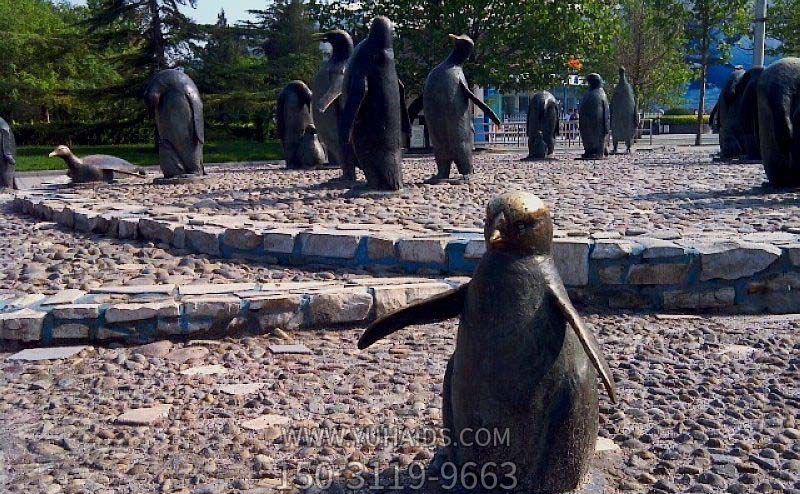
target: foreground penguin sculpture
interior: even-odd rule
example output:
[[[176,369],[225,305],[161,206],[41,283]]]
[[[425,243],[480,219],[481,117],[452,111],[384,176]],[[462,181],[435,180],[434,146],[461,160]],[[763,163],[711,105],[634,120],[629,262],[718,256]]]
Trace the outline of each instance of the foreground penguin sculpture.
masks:
[[[558,102],[550,92],[542,91],[534,94],[530,101],[527,116],[527,131],[529,146],[529,155],[527,159],[542,159],[554,153],[556,136],[559,136],[559,109]],[[544,155],[535,149],[539,135],[540,134],[546,145],[546,150]]]
[[[145,92],[145,100],[148,108],[154,116],[159,137],[158,147],[159,151],[159,163],[165,178],[204,175],[203,157],[204,133],[203,106],[197,87],[188,75],[178,70],[168,69],[157,73],[150,82]]]
[[[595,73],[587,75],[587,81],[589,85],[589,90],[582,99],[579,112],[579,129],[584,148],[583,159],[603,159],[607,154],[606,145],[610,128],[610,106],[605,92],[602,87],[603,81],[600,75]]]
[[[800,187],[800,58],[789,57],[779,60],[765,69],[758,81],[758,109],[760,144],[764,168],[769,181],[773,185],[779,187]]]
[[[740,82],[744,76],[745,71],[741,69],[736,69],[731,75],[721,93],[717,106],[716,116],[718,120],[720,148],[720,158],[725,159],[730,159],[739,157],[743,151],[738,132],[737,100],[741,97],[741,93],[736,89],[740,89]]]
[[[617,155],[618,149],[618,145],[620,141],[625,142],[626,146],[626,153],[630,153],[633,141],[636,135],[638,127],[638,111],[635,93],[633,87],[628,80],[625,68],[621,67],[619,70],[619,80],[616,86],[610,103],[611,127],[613,146],[613,153]]]
[[[340,141],[339,122],[342,106],[340,101],[344,80],[344,73],[349,59],[353,51],[353,43],[349,34],[342,30],[337,29],[316,36],[318,40],[329,43],[332,47],[332,53],[330,59],[323,63],[311,84],[313,95],[313,118],[329,163],[342,169],[342,179],[352,181],[356,180],[356,161],[351,144],[342,149]]]
[[[410,133],[410,129],[403,87],[397,76],[393,47],[394,31],[391,21],[387,17],[380,16],[373,19],[368,36],[355,49],[346,69],[343,85],[344,106],[339,121],[340,142],[342,149],[352,142],[359,165],[365,174],[368,188],[383,191],[397,191],[403,187],[402,168],[403,148],[403,132]]]
[[[400,310],[376,321],[364,333],[358,343],[360,350],[408,325],[430,323],[461,316],[456,348],[447,366],[443,391],[443,428],[450,439],[458,439],[463,431],[483,429],[507,433],[508,441],[484,446],[449,443],[448,460],[460,468],[474,461],[477,465],[512,463],[515,468],[516,492],[559,493],[575,489],[585,477],[594,451],[598,428],[598,373],[612,400],[616,401],[616,393],[612,375],[593,333],[584,324],[570,301],[552,258],[552,220],[548,209],[538,197],[524,192],[512,192],[495,198],[488,204],[485,231],[487,249],[470,282],[460,288]]]
[[[15,173],[16,167],[16,145],[13,133],[9,125],[4,119],[0,118],[0,190],[5,189],[16,189]]]
[[[325,164],[325,157],[323,149],[317,137],[317,131],[314,125],[311,113],[312,95],[311,91],[306,84],[299,80],[295,80],[286,85],[279,95],[277,103],[277,131],[281,141],[287,168],[293,169],[313,168]]]
[[[501,125],[501,121],[494,112],[469,89],[462,67],[472,54],[474,43],[470,37],[450,34],[450,38],[453,42],[453,49],[448,58],[431,71],[426,80],[423,93],[423,106],[428,130],[438,170],[433,180],[449,180],[451,165],[455,163],[460,174],[465,177],[473,173],[474,132],[470,107],[470,102],[474,103],[494,121],[497,125]]]
[[[67,175],[73,183],[85,183],[105,181],[110,182],[118,175],[125,175],[141,178],[146,176],[146,172],[142,169],[121,158],[108,155],[92,155],[79,158],[66,146],[62,145],[49,154],[50,158],[60,157],[64,160],[68,168]]]

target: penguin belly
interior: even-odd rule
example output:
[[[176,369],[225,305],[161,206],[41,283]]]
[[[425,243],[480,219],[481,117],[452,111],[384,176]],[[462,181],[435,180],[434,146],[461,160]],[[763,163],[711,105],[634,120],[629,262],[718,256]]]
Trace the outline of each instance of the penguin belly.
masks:
[[[194,173],[202,159],[202,149],[198,146],[194,134],[193,116],[191,107],[184,93],[174,89],[170,89],[162,95],[159,106],[158,119],[158,127],[160,140],[159,147],[160,162],[165,176],[170,177],[187,174]]]
[[[444,412],[452,422],[451,438],[456,444],[451,451],[455,463],[463,467],[470,462],[496,469],[494,473],[517,481],[513,491],[541,493],[562,492],[574,489],[585,478],[593,452],[598,430],[598,403],[596,372],[574,333],[555,304],[531,259],[513,259],[506,253],[487,254],[473,277],[458,335],[450,385],[449,410]],[[491,438],[488,444],[477,444],[477,434]]]
[[[460,82],[463,72],[457,67],[440,66],[432,72],[427,80],[423,98],[426,122],[439,172],[438,178],[448,178],[451,164],[455,162],[461,174],[465,175],[472,173],[473,129],[469,109],[469,102],[460,86]]]

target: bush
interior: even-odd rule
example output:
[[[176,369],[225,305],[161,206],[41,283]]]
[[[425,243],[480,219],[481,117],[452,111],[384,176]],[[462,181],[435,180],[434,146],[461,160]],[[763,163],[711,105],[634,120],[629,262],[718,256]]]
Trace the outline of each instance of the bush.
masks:
[[[13,125],[13,131],[18,144],[22,146],[39,145],[108,145],[131,144],[153,141],[154,129],[152,124],[139,121],[128,121],[122,120],[107,122],[62,122],[44,123],[40,122]]]
[[[665,111],[665,115],[671,116],[688,115],[694,115],[694,110],[690,109],[682,108],[672,108]]]
[[[660,120],[661,124],[667,125],[688,124],[695,124],[697,121],[697,117],[694,115],[664,115]],[[705,124],[709,123],[709,115],[704,115],[703,120]]]
[[[152,143],[155,137],[155,126],[151,119],[144,118],[135,120],[103,122],[63,122],[14,124],[12,128],[19,146],[54,146],[64,144],[70,146],[92,146]],[[247,122],[224,123],[207,121],[205,125],[206,141],[234,140],[265,141],[268,137],[268,123],[263,121],[251,123]]]

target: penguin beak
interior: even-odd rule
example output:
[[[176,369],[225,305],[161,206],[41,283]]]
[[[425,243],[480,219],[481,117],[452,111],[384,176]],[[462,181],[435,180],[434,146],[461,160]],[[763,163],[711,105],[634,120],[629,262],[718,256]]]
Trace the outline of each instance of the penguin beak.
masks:
[[[312,39],[316,41],[324,42],[328,41],[327,37],[327,33],[316,33],[312,34]]]
[[[449,39],[454,41],[458,39],[460,38],[457,35],[453,34],[448,34]]]
[[[491,234],[489,238],[489,243],[490,247],[495,248],[501,248],[504,244],[503,231],[506,225],[506,218],[504,213],[500,212],[494,219],[491,226]]]
[[[56,151],[51,152],[48,156],[49,158],[53,158],[58,156]]]

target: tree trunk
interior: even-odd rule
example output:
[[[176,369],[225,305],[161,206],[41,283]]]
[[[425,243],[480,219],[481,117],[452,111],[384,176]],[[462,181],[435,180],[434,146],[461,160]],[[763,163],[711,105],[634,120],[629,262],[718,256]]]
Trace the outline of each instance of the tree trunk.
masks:
[[[697,131],[695,143],[696,147],[702,145],[702,139],[705,109],[706,87],[707,73],[708,69],[709,33],[710,27],[704,24],[703,29],[704,33],[701,48],[701,58],[700,93],[697,120]]]
[[[43,104],[40,108],[40,116],[42,121],[46,123],[50,123],[51,122],[49,110],[47,106]]]
[[[153,64],[153,74],[167,68],[166,57],[163,34],[163,29],[158,0],[149,0],[149,7],[151,22],[151,33]]]

